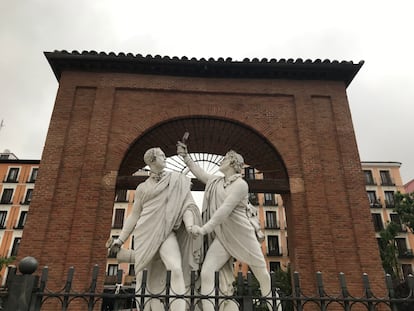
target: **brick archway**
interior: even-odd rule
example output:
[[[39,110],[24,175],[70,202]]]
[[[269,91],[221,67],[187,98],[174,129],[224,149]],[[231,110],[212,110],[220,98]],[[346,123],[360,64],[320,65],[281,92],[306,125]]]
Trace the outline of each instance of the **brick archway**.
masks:
[[[260,171],[264,176],[264,180],[251,181],[250,187],[252,192],[273,192],[281,194],[289,192],[289,182],[286,168],[280,155],[267,139],[252,128],[228,118],[220,118],[212,116],[201,116],[193,115],[164,121],[151,127],[133,142],[126,153],[118,170],[117,183],[117,188],[124,188],[133,189],[145,178],[130,176],[136,171],[145,166],[142,156],[146,150],[154,146],[160,146],[168,157],[176,154],[175,142],[180,139],[185,131],[191,133],[188,143],[191,152],[203,153],[224,154],[232,148],[243,155],[246,163]],[[199,185],[194,181],[194,188],[204,187]]]
[[[287,184],[284,199],[287,210],[289,245],[289,254],[294,270],[301,272],[303,288],[314,294],[316,288],[314,272],[323,271],[325,288],[337,288],[337,273],[345,272],[349,290],[361,290],[361,273],[369,273],[374,291],[383,288],[383,274],[372,224],[346,93],[346,88],[362,64],[332,61],[267,61],[195,60],[110,54],[53,52],[46,55],[59,82],[59,88],[39,171],[38,177],[19,253],[20,257],[29,255],[38,258],[40,265],[50,266],[50,286],[60,287],[68,266],[74,266],[78,272],[74,283],[84,287],[94,264],[105,265],[106,259],[105,241],[111,225],[113,202],[117,182],[135,167],[142,146],[167,136],[172,142],[160,147],[171,153],[176,140],[181,137],[184,127],[179,127],[185,122],[193,123],[192,138],[203,134],[201,139],[194,139],[196,148],[222,151],[237,143],[247,159],[275,165],[268,171],[271,178],[284,180]],[[232,131],[227,130],[226,125],[244,134],[235,139]],[[203,131],[202,124],[209,124],[209,131]]]

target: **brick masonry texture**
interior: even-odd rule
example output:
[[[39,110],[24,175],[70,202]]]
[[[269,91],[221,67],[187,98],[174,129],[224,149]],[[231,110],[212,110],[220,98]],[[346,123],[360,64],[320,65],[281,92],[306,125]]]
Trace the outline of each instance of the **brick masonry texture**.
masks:
[[[42,265],[50,266],[51,287],[60,288],[70,265],[76,268],[75,287],[84,290],[88,285],[93,265],[99,264],[103,281],[106,256],[105,242],[110,233],[116,176],[128,148],[148,129],[173,118],[197,116],[218,117],[246,125],[264,136],[281,155],[290,179],[291,193],[283,195],[288,219],[289,254],[293,270],[300,272],[304,291],[315,292],[315,271],[322,271],[327,290],[338,290],[338,272],[344,272],[351,292],[360,293],[362,286],[361,275],[368,272],[374,292],[383,290],[383,273],[374,234],[352,122],[343,82],[317,81],[187,78],[182,77],[105,73],[63,72],[40,166],[39,174],[19,252],[20,257],[35,256]]]

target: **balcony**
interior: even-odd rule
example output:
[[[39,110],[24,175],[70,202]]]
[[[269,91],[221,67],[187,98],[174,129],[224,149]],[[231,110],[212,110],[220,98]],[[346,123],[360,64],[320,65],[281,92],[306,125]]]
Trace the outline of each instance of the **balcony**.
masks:
[[[375,186],[378,184],[373,180],[375,179],[366,179],[366,185],[371,186]]]
[[[398,257],[401,258],[414,258],[414,254],[412,249],[406,249],[404,250],[400,250],[398,251],[399,253]]]
[[[381,180],[381,185],[384,186],[395,186],[395,184],[393,180],[391,179],[383,179],[385,180]]]
[[[104,285],[113,285],[117,284],[117,276],[115,275],[107,275],[105,276]]]
[[[385,204],[386,208],[395,208],[395,202],[392,200],[393,201],[389,200],[385,200]]]
[[[282,252],[278,249],[274,250],[269,250],[267,254],[267,256],[279,257],[282,256]]]
[[[129,275],[127,276],[126,276],[124,281],[124,285],[133,285],[131,284],[135,283],[135,281],[136,277],[134,276]]]
[[[370,207],[373,208],[382,208],[382,205],[379,199],[375,199],[377,200],[370,201]]]
[[[280,226],[279,222],[267,222],[264,229],[268,230],[268,229],[272,230],[270,229],[279,230],[280,228]]]

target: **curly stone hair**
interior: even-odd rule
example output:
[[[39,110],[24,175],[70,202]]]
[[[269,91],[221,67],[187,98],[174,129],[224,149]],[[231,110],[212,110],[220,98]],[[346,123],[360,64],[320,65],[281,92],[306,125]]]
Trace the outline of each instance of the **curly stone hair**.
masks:
[[[233,150],[231,150],[226,153],[225,157],[228,157],[230,160],[230,165],[235,169],[236,173],[241,173],[242,170],[244,166],[244,160],[242,156]]]
[[[159,149],[160,151],[162,150],[158,147],[155,147],[148,149],[145,153],[143,158],[145,163],[148,165],[153,162],[155,161],[156,157],[156,153]]]

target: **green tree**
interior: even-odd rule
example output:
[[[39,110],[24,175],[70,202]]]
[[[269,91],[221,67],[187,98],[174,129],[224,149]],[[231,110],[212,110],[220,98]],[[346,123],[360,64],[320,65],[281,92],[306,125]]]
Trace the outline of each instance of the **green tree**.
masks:
[[[3,268],[3,267],[7,266],[13,262],[14,262],[16,258],[14,257],[16,256],[12,256],[10,257],[0,257],[0,272]]]
[[[394,201],[395,205],[394,210],[398,214],[400,218],[402,223],[408,227],[411,231],[412,232],[414,232],[414,192],[405,194],[398,192],[394,194]]]
[[[396,236],[398,235],[399,225],[391,221],[387,225],[379,234],[380,236],[379,242],[380,254],[384,271],[388,274],[390,274],[393,280],[400,280],[400,270],[398,260],[398,249],[396,243]]]

